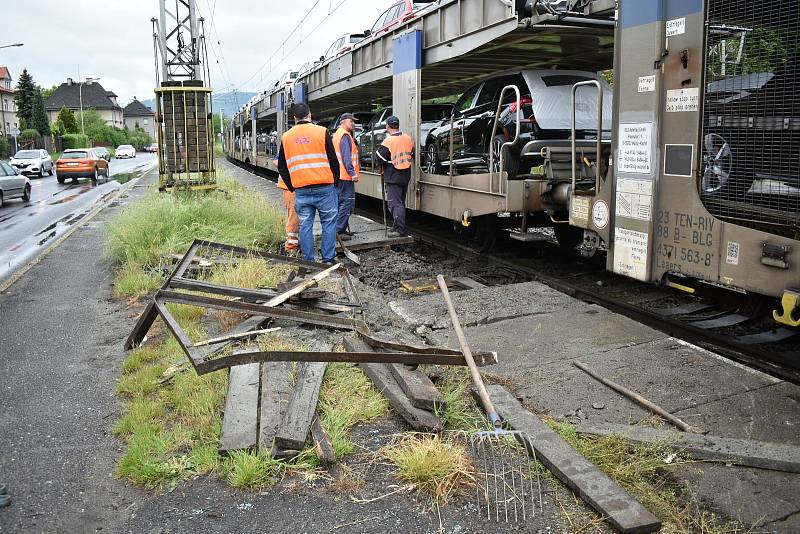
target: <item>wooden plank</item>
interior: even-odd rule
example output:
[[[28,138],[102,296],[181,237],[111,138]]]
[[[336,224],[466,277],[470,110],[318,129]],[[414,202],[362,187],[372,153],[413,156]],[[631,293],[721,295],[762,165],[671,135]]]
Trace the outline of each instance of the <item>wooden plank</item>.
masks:
[[[800,474],[800,447],[778,443],[772,443],[747,439],[730,438],[679,432],[667,429],[598,422],[594,423],[583,422],[577,427],[578,433],[599,436],[615,436],[623,438],[633,444],[652,444],[667,445],[686,454],[692,458],[699,460],[724,462],[739,465]]]
[[[257,443],[257,427],[258,419],[257,415],[260,377],[258,364],[249,364],[231,368],[221,436],[219,449],[220,453],[225,454],[233,450],[254,449]]]
[[[275,443],[278,448],[285,450],[301,450],[305,445],[315,414],[321,386],[327,363],[311,362],[302,364],[299,369],[293,392],[275,438]]]
[[[661,528],[661,522],[631,496],[620,486],[582,456],[548,426],[528,411],[502,386],[494,385],[487,388],[496,407],[505,420],[516,430],[527,434],[535,451],[537,460],[543,463],[553,474],[586,502],[623,534],[634,534],[656,532]]]
[[[326,278],[341,267],[341,264],[336,264],[324,270],[305,280],[291,289],[280,294],[272,298],[262,305],[266,307],[275,307],[288,300],[292,297],[301,293],[306,289]]]
[[[393,376],[402,390],[409,398],[414,406],[424,410],[433,411],[437,405],[441,410],[446,406],[442,395],[432,382],[428,376],[419,370],[412,369],[405,365],[401,364],[389,364],[389,368]]]
[[[281,327],[276,327],[265,329],[253,330],[241,333],[229,333],[225,335],[208,339],[194,344],[195,347],[210,345],[229,341],[233,341],[274,332],[281,330]]]
[[[275,437],[281,422],[286,412],[293,388],[289,381],[292,366],[291,362],[267,362],[262,365],[262,374],[260,408],[259,435],[259,449],[265,452],[274,453],[273,447]]]
[[[379,391],[388,399],[394,410],[410,424],[416,431],[439,431],[442,427],[441,421],[431,412],[415,407],[400,387],[386,364],[362,363],[358,365],[374,383]],[[363,340],[347,337],[344,341],[345,348],[349,352],[374,352]]]
[[[329,435],[322,426],[319,420],[319,417],[315,417],[311,429],[311,433],[314,444],[315,452],[319,460],[323,462],[330,463],[334,462],[336,459],[335,451]]]
[[[158,316],[158,312],[156,308],[155,304],[152,300],[146,306],[139,318],[131,333],[127,339],[124,346],[125,350],[130,350],[142,344],[150,328]]]
[[[486,287],[484,284],[480,283],[469,277],[459,277],[451,279],[453,280],[451,281],[458,285],[467,290],[472,289],[477,289],[481,288]]]

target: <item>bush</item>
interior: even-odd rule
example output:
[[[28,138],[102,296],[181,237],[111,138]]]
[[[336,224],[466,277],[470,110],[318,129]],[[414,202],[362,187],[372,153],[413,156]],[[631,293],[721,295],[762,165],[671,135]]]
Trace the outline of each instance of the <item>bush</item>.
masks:
[[[18,139],[23,140],[31,140],[40,138],[40,133],[35,129],[25,129],[19,134]]]
[[[89,140],[87,136],[82,134],[66,134],[62,136],[63,148],[66,149],[74,149],[85,148],[89,147]]]
[[[5,136],[0,136],[0,158],[5,158],[9,157],[9,144]]]

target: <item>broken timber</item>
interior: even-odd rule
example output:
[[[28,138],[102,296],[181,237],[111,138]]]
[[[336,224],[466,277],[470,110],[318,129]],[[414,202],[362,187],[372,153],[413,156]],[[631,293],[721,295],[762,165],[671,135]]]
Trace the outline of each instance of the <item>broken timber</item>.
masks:
[[[655,444],[666,445],[685,454],[690,457],[699,460],[726,462],[738,465],[800,474],[800,447],[789,445],[744,439],[692,434],[656,428],[607,423],[593,423],[583,422],[577,428],[578,433],[599,436],[615,436],[620,437],[633,444]]]
[[[259,436],[258,440],[260,450],[274,455],[274,440],[289,403],[293,387],[290,383],[290,376],[292,364],[288,362],[265,362],[262,367],[262,375],[259,426]]]
[[[428,376],[418,370],[413,370],[402,364],[391,364],[388,367],[398,384],[411,401],[414,406],[424,410],[433,411],[437,408],[442,409],[446,408],[443,396],[434,385]]]
[[[309,362],[303,364],[298,370],[295,385],[288,405],[275,438],[275,447],[282,451],[300,451],[306,443],[315,414],[321,386],[327,363]]]
[[[255,449],[257,444],[257,438],[259,383],[259,364],[243,365],[231,369],[219,449],[222,454],[232,450]]]
[[[314,444],[314,450],[319,460],[327,463],[331,463],[335,461],[336,457],[335,451],[329,435],[322,426],[320,422],[319,417],[315,417],[311,427],[311,433]]]
[[[414,406],[411,401],[403,391],[387,366],[379,363],[360,363],[359,367],[374,383],[376,387],[390,402],[395,411],[402,417],[417,431],[439,431],[442,427],[441,421],[432,413]],[[344,341],[346,350],[353,352],[369,352],[373,349],[362,340],[348,337]]]
[[[503,386],[488,386],[491,398],[499,412],[514,429],[528,434],[537,458],[560,480],[578,495],[623,534],[634,534],[656,532],[661,528],[661,522],[622,488],[576,451],[548,426],[527,410]]]

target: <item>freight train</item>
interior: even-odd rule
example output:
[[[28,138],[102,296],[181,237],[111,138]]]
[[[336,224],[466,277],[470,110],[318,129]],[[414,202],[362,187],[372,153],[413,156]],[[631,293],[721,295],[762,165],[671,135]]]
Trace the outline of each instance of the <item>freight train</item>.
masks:
[[[587,255],[603,251],[609,271],[647,282],[670,284],[688,290],[701,283],[774,298],[774,321],[800,328],[800,94],[797,65],[800,6],[799,2],[728,0],[437,0],[388,22],[344,51],[303,67],[292,84],[277,84],[241,108],[224,137],[225,151],[230,159],[272,172],[280,137],[291,125],[287,114],[292,101],[308,102],[317,121],[333,127],[340,112],[355,112],[366,118],[358,137],[364,170],[356,192],[369,197],[381,198],[380,176],[370,157],[382,140],[387,107],[401,119],[402,129],[414,137],[416,157],[407,201],[409,208],[447,218],[483,237],[485,246],[499,230],[520,241],[533,240],[537,226],[552,226],[559,243]]]

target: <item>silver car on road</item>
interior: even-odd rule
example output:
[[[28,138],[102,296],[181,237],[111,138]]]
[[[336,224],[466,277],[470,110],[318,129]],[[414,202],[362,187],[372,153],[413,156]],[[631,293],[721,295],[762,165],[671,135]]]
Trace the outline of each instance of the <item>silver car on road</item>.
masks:
[[[29,179],[25,176],[20,174],[18,170],[12,167],[4,161],[0,161],[0,207],[2,207],[6,201],[13,199],[20,198],[25,202],[29,202],[31,198],[31,184]]]

